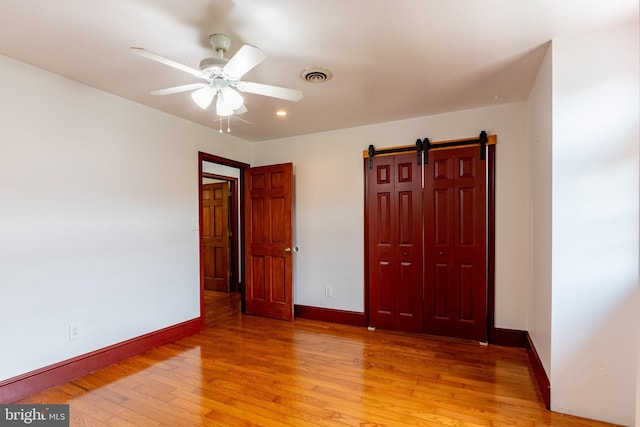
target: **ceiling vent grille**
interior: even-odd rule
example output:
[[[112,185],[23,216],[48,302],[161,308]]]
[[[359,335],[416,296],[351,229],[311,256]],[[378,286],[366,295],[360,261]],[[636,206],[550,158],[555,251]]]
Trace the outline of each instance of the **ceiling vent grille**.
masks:
[[[331,79],[333,75],[331,71],[327,69],[319,67],[313,67],[304,69],[299,76],[304,80],[311,83],[322,83]]]

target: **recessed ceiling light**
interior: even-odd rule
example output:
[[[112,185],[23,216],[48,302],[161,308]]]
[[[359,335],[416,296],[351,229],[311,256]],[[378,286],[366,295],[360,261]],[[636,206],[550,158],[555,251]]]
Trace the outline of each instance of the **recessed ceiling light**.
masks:
[[[276,113],[276,115],[280,117],[284,117],[287,116],[287,112],[283,110],[278,110]]]

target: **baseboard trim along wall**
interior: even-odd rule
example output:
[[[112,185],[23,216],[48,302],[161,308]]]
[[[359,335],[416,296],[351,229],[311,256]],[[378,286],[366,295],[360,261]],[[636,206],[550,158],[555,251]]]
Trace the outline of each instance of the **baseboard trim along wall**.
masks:
[[[56,385],[65,383],[155,347],[161,346],[201,331],[203,327],[202,318],[197,318],[156,331],[79,356],[27,373],[0,382],[0,404],[12,403]]]
[[[356,312],[300,305],[294,305],[294,313],[295,317],[350,325],[365,327],[367,326],[367,319],[365,313]]]
[[[508,329],[496,328],[491,328],[489,334],[489,341],[491,344],[503,346],[522,348],[527,348],[527,332],[525,331]]]
[[[527,344],[526,348],[528,353],[530,362],[540,391],[546,407],[549,411],[551,407],[550,402],[551,387],[550,382],[532,339],[527,331]]]
[[[550,410],[550,382],[534,344],[528,332],[526,331],[496,328],[490,328],[489,340],[491,344],[511,347],[526,348],[531,366],[534,372],[535,378],[540,392],[547,409]]]

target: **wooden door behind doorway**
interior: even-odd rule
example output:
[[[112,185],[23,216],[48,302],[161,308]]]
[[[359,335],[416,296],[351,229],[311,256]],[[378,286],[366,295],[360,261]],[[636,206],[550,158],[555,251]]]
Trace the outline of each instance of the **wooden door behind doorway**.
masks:
[[[229,292],[229,259],[230,255],[229,224],[229,185],[226,181],[221,183],[202,184],[203,252],[204,286],[206,290]]]

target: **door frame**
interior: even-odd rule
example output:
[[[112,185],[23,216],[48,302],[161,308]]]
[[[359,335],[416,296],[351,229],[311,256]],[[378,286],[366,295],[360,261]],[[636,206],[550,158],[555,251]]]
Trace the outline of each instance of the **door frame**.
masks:
[[[198,156],[198,224],[199,246],[199,270],[200,292],[200,321],[202,329],[205,323],[204,282],[203,243],[202,229],[203,231],[202,195],[203,162],[213,163],[237,169],[239,170],[239,177],[237,180],[236,196],[239,201],[239,211],[238,236],[234,237],[233,241],[239,241],[244,242],[244,233],[245,213],[243,196],[244,180],[244,176],[245,170],[250,168],[249,164],[244,163],[199,151]],[[241,278],[238,282],[238,290],[241,294],[241,311],[245,313],[245,287],[243,283],[245,276],[245,259],[244,255],[236,243],[237,259],[240,265],[239,272]],[[226,177],[216,176],[219,178],[229,180],[230,177]],[[205,174],[210,177],[213,174]]]
[[[517,339],[513,337],[511,331],[504,330],[495,328],[495,201],[496,191],[495,187],[496,175],[496,153],[497,135],[489,135],[489,142],[486,146],[487,176],[486,190],[487,194],[487,247],[486,251],[487,257],[487,342],[492,344],[498,341],[502,343],[506,342],[510,343]],[[369,266],[369,238],[368,234],[369,216],[367,198],[369,187],[367,176],[369,165],[369,159],[372,150],[363,152],[364,195],[365,199],[364,208],[364,277],[365,281],[364,302],[366,324],[369,325],[371,313],[369,305],[370,287]],[[446,141],[444,143],[463,142],[469,139]],[[387,154],[392,155],[396,149],[401,147],[390,148]]]

